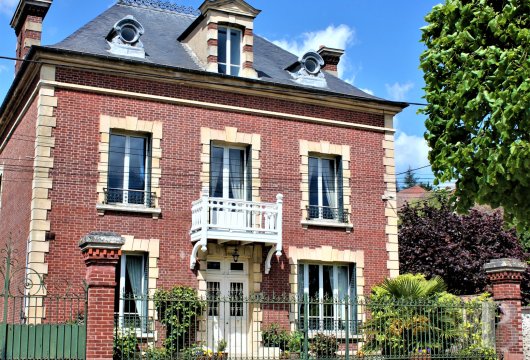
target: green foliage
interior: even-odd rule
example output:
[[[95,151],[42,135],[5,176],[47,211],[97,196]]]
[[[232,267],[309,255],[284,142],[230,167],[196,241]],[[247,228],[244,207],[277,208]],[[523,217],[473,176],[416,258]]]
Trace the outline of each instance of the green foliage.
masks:
[[[372,298],[378,300],[391,298],[398,299],[425,299],[446,291],[447,287],[445,283],[441,277],[437,276],[429,280],[425,279],[424,275],[420,274],[405,274],[393,279],[385,279],[381,285],[375,286],[372,290]]]
[[[204,356],[204,352],[203,348],[199,345],[195,344],[193,344],[181,351],[180,354],[179,358],[183,360],[196,360]]]
[[[134,358],[135,354],[138,350],[138,341],[135,332],[131,330],[125,333],[119,331],[115,331],[113,339],[113,358],[116,360],[127,359]]]
[[[217,347],[217,351],[222,353],[223,352],[226,350],[227,345],[227,341],[224,339],[220,339],[218,342]]]
[[[486,295],[474,301],[462,302],[457,296],[450,294],[445,291],[446,286],[442,279],[438,277],[428,280],[422,275],[405,274],[391,280],[387,280],[382,284],[373,288],[367,307],[371,314],[371,318],[364,324],[364,330],[367,340],[363,348],[364,353],[380,353],[384,355],[406,356],[424,351],[434,355],[453,353],[465,349],[471,344],[482,344],[482,302],[486,300]]]
[[[470,358],[474,359],[491,360],[497,360],[498,358],[495,350],[493,347],[475,346],[470,347],[462,350],[458,353],[459,357],[465,359]]]
[[[262,339],[264,347],[279,347],[284,351],[287,347],[287,343],[288,345],[290,334],[285,330],[280,328],[279,324],[275,323],[271,323],[268,327],[264,328],[262,332]]]
[[[143,353],[143,358],[147,360],[162,360],[171,358],[170,354],[165,347],[150,347]]]
[[[526,0],[446,0],[444,4],[435,6],[426,17],[428,25],[423,28],[422,40],[426,48],[420,60],[424,75],[427,106],[420,111],[427,115],[425,137],[431,150],[429,157],[436,179],[434,185],[445,181],[456,180],[456,195],[459,199],[457,206],[461,211],[471,208],[476,202],[489,204],[494,207],[503,206],[507,218],[516,218],[521,228],[530,223],[530,202],[526,201],[530,188],[530,137],[527,132],[530,127],[530,59],[528,51],[530,47],[530,2]]]
[[[158,310],[161,322],[166,328],[167,332],[164,344],[168,351],[174,353],[189,346],[190,337],[188,334],[193,334],[197,325],[196,318],[206,309],[206,302],[202,300],[198,297],[196,289],[190,287],[176,286],[169,290],[159,289],[155,292],[154,299],[155,306]]]
[[[335,335],[329,335],[322,333],[317,333],[312,337],[310,345],[310,352],[314,354],[318,358],[336,358],[336,352],[338,351],[339,343]]]
[[[302,348],[302,345],[304,337],[303,333],[298,331],[295,331],[290,334],[287,345],[287,350],[292,353],[294,353],[301,352]]]

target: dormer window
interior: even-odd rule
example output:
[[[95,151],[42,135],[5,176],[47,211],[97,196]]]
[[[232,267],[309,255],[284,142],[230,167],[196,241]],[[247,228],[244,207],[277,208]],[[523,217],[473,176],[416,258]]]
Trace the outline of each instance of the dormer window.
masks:
[[[286,70],[290,72],[295,82],[305,85],[324,88],[328,86],[324,75],[321,69],[326,65],[323,59],[316,51],[309,51],[302,56],[297,62],[287,67]]]
[[[144,28],[131,14],[116,23],[108,34],[107,39],[110,48],[109,52],[118,55],[130,56],[134,57],[145,58],[145,51],[140,38],[144,33]]]
[[[242,32],[238,29],[226,27],[218,27],[218,72],[224,74],[239,76],[241,65],[241,50]]]

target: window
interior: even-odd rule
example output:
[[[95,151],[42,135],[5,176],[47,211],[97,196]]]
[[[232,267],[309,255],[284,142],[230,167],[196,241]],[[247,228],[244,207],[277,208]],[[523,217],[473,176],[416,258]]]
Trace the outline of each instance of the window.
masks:
[[[148,269],[148,261],[147,254],[123,254],[120,258],[118,268],[116,281],[118,285],[115,297],[115,310],[118,314],[119,322],[120,327],[146,330],[147,319]]]
[[[241,66],[241,46],[242,34],[241,30],[227,27],[219,27],[218,32],[218,69],[219,73],[238,76]]]
[[[110,204],[125,204],[140,205],[151,207],[153,200],[149,190],[150,169],[149,148],[149,140],[147,136],[110,133],[109,158],[109,165],[108,180],[106,192],[106,202]]]
[[[348,313],[349,317],[350,329],[355,329],[357,322],[355,300],[356,293],[355,270],[354,264],[346,265],[306,264],[300,264],[298,268],[298,290],[300,299],[308,298],[308,307],[307,312],[309,329],[321,331],[326,330],[344,330],[346,323],[346,305],[348,305]],[[304,300],[300,302],[299,314],[302,325],[306,312]],[[347,299],[353,299],[353,301],[344,301]]]
[[[210,196],[217,198],[232,199],[251,200],[250,178],[249,149],[234,147],[223,147],[214,145],[211,149],[210,180]]]
[[[339,167],[341,163],[340,158],[333,158],[317,157],[309,156],[309,202],[308,215],[309,219],[332,220],[346,223],[343,209],[342,186],[342,179],[341,172]]]

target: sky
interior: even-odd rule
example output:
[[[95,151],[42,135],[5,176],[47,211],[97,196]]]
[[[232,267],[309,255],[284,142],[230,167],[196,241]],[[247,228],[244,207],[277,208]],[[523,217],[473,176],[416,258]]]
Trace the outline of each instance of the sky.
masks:
[[[255,20],[254,32],[300,56],[308,50],[317,50],[320,45],[346,49],[339,65],[339,74],[342,79],[365,91],[386,99],[424,104],[423,93],[424,82],[419,65],[419,58],[424,48],[421,42],[421,27],[425,25],[424,17],[440,0],[341,0],[311,1],[293,0],[286,1],[274,0],[247,0],[249,4],[263,11]],[[59,42],[112,5],[115,0],[54,0],[43,26],[43,46]],[[405,175],[399,174],[410,168],[415,169],[429,164],[427,157],[429,149],[423,137],[425,116],[417,114],[419,106],[410,106],[396,117],[396,169],[399,184]],[[19,0],[0,0],[0,56],[15,56],[16,38],[9,24]],[[14,77],[14,61],[0,60],[0,101],[4,99]],[[429,168],[414,171],[419,180],[432,183],[432,173]],[[203,0],[171,0],[176,3],[197,8]]]

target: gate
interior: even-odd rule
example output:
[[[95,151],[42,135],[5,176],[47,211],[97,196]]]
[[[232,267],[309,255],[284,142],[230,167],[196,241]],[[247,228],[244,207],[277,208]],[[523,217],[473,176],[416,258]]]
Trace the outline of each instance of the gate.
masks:
[[[68,289],[59,296],[55,292],[49,296],[42,275],[30,268],[23,266],[19,266],[16,257],[17,251],[8,245],[0,251],[0,279],[2,288],[0,292],[0,303],[2,311],[0,318],[0,359],[12,360],[25,359],[31,360],[42,359],[85,359],[86,349],[86,331],[87,293],[85,285],[76,293]]]

